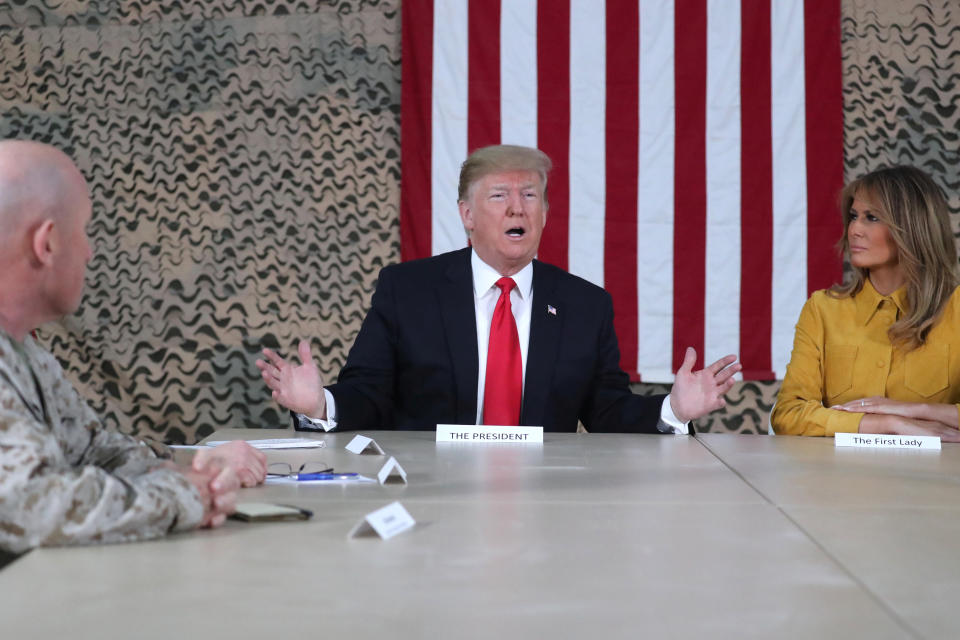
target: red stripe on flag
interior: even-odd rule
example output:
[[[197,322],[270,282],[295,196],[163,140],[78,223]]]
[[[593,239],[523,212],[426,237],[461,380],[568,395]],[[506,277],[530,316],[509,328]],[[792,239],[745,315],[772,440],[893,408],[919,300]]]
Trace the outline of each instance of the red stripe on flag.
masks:
[[[706,113],[707,19],[706,0],[690,0],[677,3],[675,10],[675,125],[673,285],[674,289],[673,312],[673,369],[677,370],[682,363],[686,346],[692,346],[698,351],[698,358],[703,358],[704,325],[706,220]]]
[[[620,347],[620,365],[626,371],[636,375],[637,369],[638,311],[637,304],[637,226],[639,102],[639,9],[636,0],[606,0],[606,60],[605,187],[606,201],[604,259],[605,288],[613,296],[615,312],[614,323]]]
[[[805,68],[807,194],[807,251],[808,293],[828,287],[839,280],[841,273],[841,261],[835,247],[842,231],[841,219],[837,210],[837,197],[843,185],[843,115],[842,92],[841,15],[840,0],[826,2],[804,2],[805,39],[804,46]]]
[[[548,223],[542,236],[538,254],[538,259],[568,269],[569,241],[569,151],[570,129],[570,11],[569,0],[555,0],[548,3],[540,0],[537,6],[537,86],[538,93],[537,146],[552,159],[554,165],[549,179],[548,196],[549,204]]]
[[[401,13],[402,26],[401,147],[401,198],[400,219],[401,259],[405,261],[431,256],[431,223],[432,84],[433,0],[407,0]]]
[[[468,113],[467,134],[468,152],[490,145],[499,144],[501,137],[500,98],[500,2],[487,0],[468,0]]]
[[[771,9],[769,3],[752,0],[741,0],[741,271],[740,294],[740,356],[744,379],[774,379],[771,362],[773,237],[772,221],[773,199],[771,108]]]

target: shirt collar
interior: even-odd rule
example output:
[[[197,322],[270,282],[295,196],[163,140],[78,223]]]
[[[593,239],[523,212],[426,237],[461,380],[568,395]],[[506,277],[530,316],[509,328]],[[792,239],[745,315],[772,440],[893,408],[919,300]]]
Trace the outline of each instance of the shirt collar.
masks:
[[[478,299],[488,292],[502,276],[492,267],[484,262],[478,255],[475,250],[471,250],[471,263],[475,293]],[[533,270],[532,261],[518,272],[511,276],[516,284],[517,290],[523,300],[529,300],[532,292],[532,280]]]
[[[889,301],[893,303],[898,310],[899,314],[907,313],[906,292],[906,285],[902,286],[888,296],[881,295],[873,286],[868,276],[864,280],[863,288],[854,298],[856,306],[856,320],[859,325],[866,325],[871,319],[882,302]]]

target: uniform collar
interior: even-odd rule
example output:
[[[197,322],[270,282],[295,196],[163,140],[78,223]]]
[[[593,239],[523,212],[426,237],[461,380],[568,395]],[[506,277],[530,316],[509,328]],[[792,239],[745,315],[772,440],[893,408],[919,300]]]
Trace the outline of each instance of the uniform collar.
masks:
[[[859,326],[866,325],[872,318],[883,301],[891,302],[898,309],[898,315],[905,314],[908,310],[906,295],[906,285],[899,288],[888,296],[881,295],[873,286],[868,276],[864,280],[863,288],[854,298],[856,306],[856,320]]]
[[[39,348],[28,333],[23,342],[15,341],[5,330],[0,329],[0,384],[9,385],[19,396],[24,405],[31,411],[39,422],[47,422],[47,402],[43,395],[39,380],[31,362],[35,358]]]

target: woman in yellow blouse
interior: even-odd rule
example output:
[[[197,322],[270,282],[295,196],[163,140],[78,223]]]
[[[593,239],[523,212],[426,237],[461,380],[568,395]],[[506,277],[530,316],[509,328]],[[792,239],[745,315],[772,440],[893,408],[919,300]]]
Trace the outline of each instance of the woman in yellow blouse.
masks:
[[[837,432],[930,435],[960,442],[958,404],[960,400],[960,294],[957,287],[957,256],[944,195],[928,175],[914,167],[895,167],[874,171],[846,186],[840,197],[846,232],[839,245],[853,268],[847,283],[814,293],[805,304],[798,321],[792,355],[770,420],[777,434],[833,435]]]

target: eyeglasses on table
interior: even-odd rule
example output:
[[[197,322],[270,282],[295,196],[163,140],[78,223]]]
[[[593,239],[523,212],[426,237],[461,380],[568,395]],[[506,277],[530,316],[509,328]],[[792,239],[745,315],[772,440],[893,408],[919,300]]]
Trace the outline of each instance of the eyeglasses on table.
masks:
[[[276,462],[268,464],[267,473],[267,477],[287,477],[296,476],[299,474],[318,474],[331,473],[334,469],[325,462],[321,461],[308,461],[296,468],[286,462]]]

